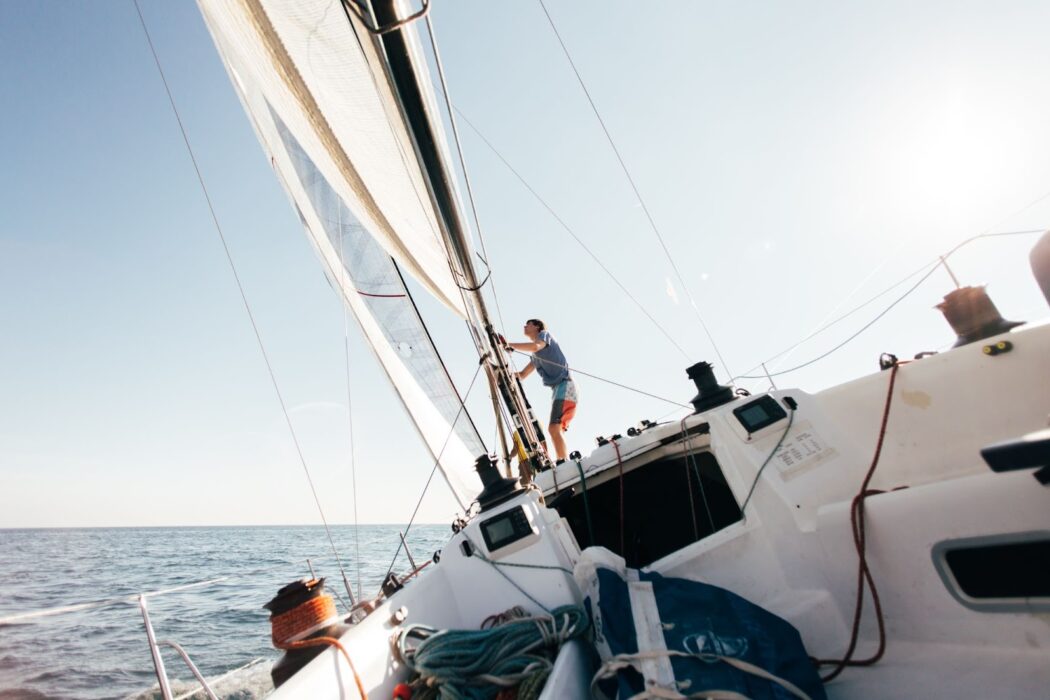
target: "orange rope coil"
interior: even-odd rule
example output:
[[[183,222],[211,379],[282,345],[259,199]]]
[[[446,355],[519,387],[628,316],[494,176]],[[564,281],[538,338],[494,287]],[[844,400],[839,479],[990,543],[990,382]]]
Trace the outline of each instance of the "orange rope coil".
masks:
[[[368,700],[367,692],[347,650],[336,638],[327,636],[295,640],[297,636],[304,636],[340,621],[334,599],[328,595],[319,595],[304,602],[287,612],[271,617],[271,636],[274,647],[284,650],[294,650],[320,646],[332,646],[339,650],[349,666],[360,696],[364,700]]]
[[[286,643],[318,626],[324,626],[325,623],[334,624],[339,621],[336,606],[332,597],[328,595],[319,595],[282,614],[271,617],[272,639],[275,647],[280,648]]]

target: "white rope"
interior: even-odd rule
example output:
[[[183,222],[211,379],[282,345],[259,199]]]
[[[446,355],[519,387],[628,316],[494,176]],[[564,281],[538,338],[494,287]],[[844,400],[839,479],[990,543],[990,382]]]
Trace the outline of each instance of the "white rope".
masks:
[[[641,672],[637,662],[644,660],[662,658],[670,656],[692,658],[707,662],[721,661],[742,671],[777,684],[801,700],[812,700],[807,694],[792,683],[753,664],[739,659],[720,655],[704,653],[698,654],[675,650],[667,650],[614,655],[604,662],[592,678],[591,687],[592,697],[600,697],[595,694],[598,682],[614,676],[621,669],[631,667]],[[641,693],[632,696],[631,700],[646,698],[667,698],[676,700],[690,698],[712,698],[734,700],[747,697],[733,691],[715,689],[700,691],[686,695],[674,689],[651,686]]]

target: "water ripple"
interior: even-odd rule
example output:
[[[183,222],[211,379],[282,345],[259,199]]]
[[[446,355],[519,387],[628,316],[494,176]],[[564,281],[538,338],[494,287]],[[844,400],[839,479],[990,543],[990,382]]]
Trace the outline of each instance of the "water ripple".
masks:
[[[280,655],[270,647],[268,614],[261,606],[288,581],[308,574],[307,557],[319,575],[340,579],[323,527],[293,527],[4,530],[0,542],[0,616],[56,606],[127,596],[223,576],[231,577],[223,584],[150,599],[150,618],[159,638],[180,642],[207,677],[213,679],[261,657],[266,660],[231,674],[215,690],[223,700],[251,700],[272,691],[268,667]],[[0,700],[56,698],[134,700],[159,697],[141,615],[136,604],[123,604],[1,627],[0,636]],[[362,578],[365,591],[376,591],[397,545],[399,526],[361,526]],[[446,526],[415,526],[409,535],[410,547],[420,556],[444,545],[450,532]],[[350,579],[356,582],[353,526],[335,526],[332,531]],[[196,686],[173,651],[163,651],[177,692],[191,692]],[[403,554],[397,569],[408,569]]]

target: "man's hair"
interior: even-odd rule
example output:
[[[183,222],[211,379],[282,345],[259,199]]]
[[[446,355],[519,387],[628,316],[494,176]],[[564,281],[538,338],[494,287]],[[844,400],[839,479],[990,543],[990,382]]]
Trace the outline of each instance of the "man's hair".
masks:
[[[529,319],[526,323],[536,326],[541,331],[545,330],[545,325],[543,321],[539,319]]]

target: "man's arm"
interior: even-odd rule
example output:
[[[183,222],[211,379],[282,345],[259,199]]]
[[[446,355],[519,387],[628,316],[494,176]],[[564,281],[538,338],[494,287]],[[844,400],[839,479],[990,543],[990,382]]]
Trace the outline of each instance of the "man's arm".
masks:
[[[530,362],[519,372],[517,372],[517,377],[520,379],[524,379],[530,375],[534,370],[535,368],[532,362]]]
[[[532,353],[537,352],[545,348],[547,344],[543,341],[537,341],[534,342],[507,343],[507,347],[516,350]]]

